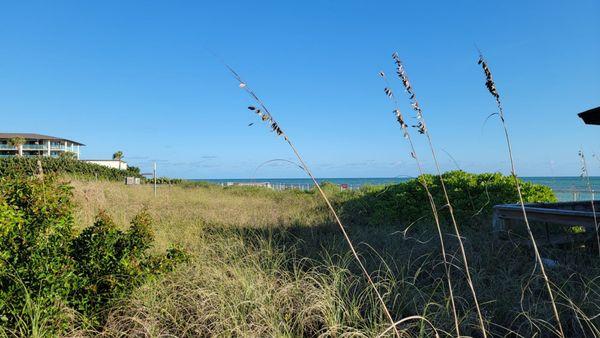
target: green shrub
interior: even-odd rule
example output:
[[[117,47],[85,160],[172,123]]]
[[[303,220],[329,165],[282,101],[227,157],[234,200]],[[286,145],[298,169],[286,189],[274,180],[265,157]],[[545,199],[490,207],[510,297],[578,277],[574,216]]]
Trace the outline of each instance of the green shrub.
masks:
[[[82,287],[76,289],[72,296],[73,300],[78,303],[78,310],[84,313],[97,313],[108,305],[113,300],[129,292],[142,281],[147,275],[156,271],[152,267],[146,250],[150,247],[153,240],[153,235],[151,229],[151,219],[146,211],[142,211],[132,220],[131,227],[125,232],[119,230],[107,214],[102,212],[98,215],[94,225],[86,229],[72,242],[72,254],[76,263],[76,269]]]
[[[100,165],[80,161],[75,159],[67,158],[37,157],[13,157],[9,158],[0,158],[0,177],[12,177],[35,174],[38,169],[38,160],[41,162],[44,173],[59,174],[66,174],[86,178],[92,178],[117,181],[122,181],[128,176],[141,177],[139,168],[131,166],[126,170],[105,167]]]
[[[179,184],[183,183],[185,180],[177,178],[159,177],[156,178],[156,183],[159,184],[166,184],[170,185]],[[155,183],[154,182],[154,178],[150,177],[149,177],[144,180],[144,183],[151,184]]]
[[[442,221],[449,221],[449,215],[439,178],[433,175],[424,175],[400,184],[375,187],[366,187],[348,198],[338,202],[341,206],[342,213],[349,222],[372,225],[393,224],[404,224],[417,221],[424,221],[428,222],[432,220],[432,211],[422,182],[426,182],[435,200]],[[458,222],[463,223],[469,219],[469,224],[474,224],[478,221],[487,222],[491,218],[493,205],[518,202],[518,196],[512,177],[496,173],[472,174],[461,171],[451,171],[443,174],[444,181]],[[523,195],[525,202],[555,202],[556,198],[552,190],[548,187],[527,182],[520,181]]]
[[[18,310],[26,303],[24,288],[36,291],[30,296],[35,302],[44,306],[47,315],[56,315],[56,309],[50,305],[67,299],[71,288],[78,283],[74,268],[74,262],[69,253],[73,222],[72,211],[73,206],[70,201],[71,191],[70,187],[54,184],[48,180],[42,180],[35,178],[18,178],[0,181],[0,200],[2,235],[0,239],[0,256],[2,260],[0,274],[0,311],[6,313],[8,309]]]
[[[153,242],[150,215],[144,210],[135,216],[128,230],[120,231],[106,213],[100,213],[92,226],[83,230],[80,235],[75,236],[73,230],[73,208],[71,186],[57,182],[52,176],[42,177],[20,177],[0,179],[0,314],[9,328],[15,326],[20,319],[20,314],[28,304],[36,303],[47,318],[51,318],[57,334],[65,327],[68,317],[63,308],[70,307],[81,313],[93,323],[99,324],[104,310],[114,301],[126,295],[148,277],[170,269],[178,262],[184,261],[185,252],[169,250],[165,256],[154,256],[147,253]]]

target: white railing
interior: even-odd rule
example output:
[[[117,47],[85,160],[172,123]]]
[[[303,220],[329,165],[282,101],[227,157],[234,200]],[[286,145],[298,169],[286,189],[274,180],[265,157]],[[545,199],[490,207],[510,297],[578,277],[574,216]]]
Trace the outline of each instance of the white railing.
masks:
[[[23,150],[47,150],[47,145],[26,144],[25,144],[22,147]]]

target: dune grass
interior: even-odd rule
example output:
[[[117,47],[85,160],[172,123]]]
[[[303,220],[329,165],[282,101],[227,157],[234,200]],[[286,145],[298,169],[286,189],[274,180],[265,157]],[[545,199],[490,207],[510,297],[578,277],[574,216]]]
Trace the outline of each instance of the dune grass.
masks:
[[[192,254],[192,261],[172,273],[153,279],[111,310],[106,324],[96,331],[76,331],[76,335],[137,336],[376,336],[390,326],[376,297],[348,250],[344,240],[319,196],[314,192],[283,191],[277,192],[261,188],[224,188],[216,186],[195,187],[161,186],[155,199],[149,186],[125,186],[119,183],[74,181],[75,197],[78,204],[77,224],[84,224],[103,208],[123,227],[145,205],[155,219],[156,249],[162,250],[172,243],[182,243]],[[347,229],[362,253],[362,258],[393,317],[401,319],[422,316],[428,319],[442,336],[455,329],[442,259],[436,233],[431,226],[412,226],[407,236],[399,226],[367,226],[356,224]],[[486,231],[464,229],[463,238],[490,336],[553,336],[552,308],[545,294],[544,281],[530,274],[531,253],[508,242],[497,241]],[[548,271],[557,291],[557,301],[566,334],[570,336],[599,336],[600,286],[596,278],[600,272],[598,258],[586,251],[546,249],[543,256],[558,259],[562,264]],[[453,286],[462,334],[477,337],[480,333],[477,311],[470,302],[471,290],[465,284]],[[400,334],[407,337],[430,337],[434,330],[422,320],[409,320],[398,326]],[[461,261],[458,245],[450,245],[446,249],[452,265]],[[333,191],[326,191],[334,202],[343,198]],[[459,269],[454,269],[452,278],[457,280],[464,277]],[[451,227],[445,227],[444,236],[452,232]]]

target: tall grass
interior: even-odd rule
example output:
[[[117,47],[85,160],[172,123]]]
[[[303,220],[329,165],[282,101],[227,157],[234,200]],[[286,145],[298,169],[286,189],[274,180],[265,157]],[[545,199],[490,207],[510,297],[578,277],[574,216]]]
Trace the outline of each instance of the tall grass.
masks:
[[[491,95],[494,97],[498,110],[497,114],[502,124],[504,134],[511,167],[511,175],[513,176],[519,199],[520,204],[527,230],[534,252],[537,264],[543,277],[551,303],[554,317],[557,323],[559,334],[561,337],[565,337],[555,299],[552,289],[551,283],[545,270],[544,263],[541,256],[534,236],[529,223],[519,182],[515,167],[515,163],[513,153],[511,140],[509,134],[504,112],[499,93],[497,89],[488,65],[482,54],[480,52],[478,63],[483,69],[486,81],[486,86]]]
[[[16,324],[13,329],[8,329],[0,325],[0,337],[27,337],[38,338],[50,336],[54,330],[53,325],[57,324],[56,322],[52,322],[47,314],[47,310],[44,305],[40,304],[34,299],[31,296],[29,289],[17,275],[9,273],[9,275],[14,282],[20,287],[25,299],[25,306],[21,309],[11,309],[11,312],[15,314]],[[1,316],[5,316],[4,312]]]
[[[205,249],[199,252],[195,263],[172,274],[167,278],[148,283],[135,294],[132,300],[113,309],[103,333],[110,336],[127,335],[168,335],[189,337],[202,336],[374,336],[383,332],[378,301],[367,292],[362,291],[365,286],[350,267],[354,258],[350,255],[326,257],[332,261],[323,265],[310,259],[291,256],[276,245],[278,235],[273,233],[271,238],[252,232],[247,233],[234,229],[226,234],[218,230],[207,236]],[[390,280],[380,286],[394,292],[401,290],[400,281]],[[409,327],[399,331],[402,337],[409,337]]]
[[[598,231],[598,226],[599,227],[597,219],[594,200],[595,196],[590,180],[585,156],[582,149],[578,154],[580,158],[582,166],[581,171],[581,175],[585,180],[586,185],[591,197],[591,205],[596,233],[597,244],[598,254],[600,257],[600,235]]]
[[[300,163],[303,169],[313,182],[331,212],[343,235],[355,259],[367,280],[372,287],[376,295],[380,302],[386,316],[389,320],[397,336],[400,337],[400,334],[396,327],[394,319],[390,313],[384,300],[373,280],[370,274],[365,267],[352,241],[347,233],[345,228],[330,201],[324,192],[310,169],[286,133],[281,128],[272,115],[269,110],[256,94],[251,90],[247,84],[230,66],[225,65],[239,83],[239,87],[246,91],[253,100],[259,105],[258,109],[253,106],[248,107],[249,110],[254,111],[262,120],[268,124],[273,132],[282,137],[290,147]]]
[[[458,316],[456,308],[455,300],[450,270],[450,265],[447,258],[446,250],[437,207],[428,185],[425,179],[420,180],[420,181],[424,188],[431,208],[438,235],[443,262],[447,280],[451,306],[456,334],[459,338],[461,336]],[[415,160],[418,170],[420,179],[425,174],[410,134],[408,130],[408,126],[405,121],[400,109],[398,102],[391,85],[383,71],[378,74],[382,77],[386,84],[384,91],[386,95],[393,101],[395,107],[394,112],[396,119],[399,124],[403,134],[403,136],[408,142],[411,152],[411,157]]]
[[[205,186],[160,186],[158,197],[154,199],[151,186],[127,186],[113,182],[85,182],[73,181],[77,206],[76,223],[82,224],[103,208],[123,230],[141,207],[146,206],[154,219],[156,251],[162,251],[172,243],[183,244],[193,254],[190,263],[173,272],[150,281],[110,311],[109,320],[99,331],[84,334],[115,337],[136,336],[349,336],[370,337],[379,335],[390,326],[377,298],[357,265],[318,191],[274,191],[264,188]],[[456,336],[444,272],[434,229],[428,223],[415,224],[410,238],[404,238],[393,225],[366,226],[362,224],[348,225],[347,230],[355,243],[361,243],[363,261],[384,298],[389,300],[390,312],[401,319],[417,315],[425,317],[446,337]],[[552,328],[552,310],[544,296],[544,283],[532,283],[525,294],[521,293],[522,283],[530,278],[530,254],[509,242],[493,241],[493,235],[468,223],[463,232],[470,240],[468,255],[481,297],[491,302],[486,308],[490,337],[529,337],[550,335]],[[547,249],[548,255],[561,256],[561,265],[552,270],[554,280],[560,288],[557,301],[570,305],[575,311],[562,313],[564,322],[568,322],[567,336],[594,336],[599,334],[600,290],[598,257],[578,250]],[[453,284],[462,336],[480,336],[476,311],[469,303],[470,291],[465,282]],[[436,334],[427,323],[414,321],[398,325],[402,337],[428,337]],[[342,192],[325,190],[335,207],[357,192]],[[457,252],[457,242],[446,242],[447,252]],[[453,274],[453,282],[463,275]]]
[[[458,242],[463,263],[467,283],[471,292],[474,303],[477,311],[481,332],[484,338],[487,337],[487,331],[485,325],[483,316],[471,274],[466,252],[463,241],[454,213],[453,207],[448,194],[441,170],[433,144],[431,135],[427,127],[421,106],[420,106],[413,88],[410,82],[404,67],[397,53],[393,53],[392,57],[396,65],[396,71],[398,76],[402,82],[405,89],[408,94],[411,105],[416,114],[418,122],[417,127],[418,132],[425,135],[428,143],[440,182],[448,211],[450,215],[451,222]]]

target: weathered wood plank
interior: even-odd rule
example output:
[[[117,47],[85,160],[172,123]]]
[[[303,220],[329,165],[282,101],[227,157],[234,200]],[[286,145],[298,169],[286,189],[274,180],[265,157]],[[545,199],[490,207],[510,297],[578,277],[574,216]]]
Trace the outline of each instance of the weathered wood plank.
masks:
[[[585,233],[581,234],[567,234],[540,236],[535,241],[540,245],[557,245],[564,244],[576,241],[584,241],[589,240],[596,231],[597,225],[594,218],[594,213],[586,209],[584,203],[589,203],[589,209],[591,209],[591,201],[585,202],[577,202],[555,203],[542,204],[542,203],[525,205],[525,210],[529,221],[543,222],[547,224],[557,224],[571,226],[580,226],[585,228]],[[514,221],[524,221],[522,207],[518,204],[494,205],[492,227],[495,234],[509,232]],[[529,245],[531,244],[529,239],[517,240],[517,243]],[[600,201],[594,201],[595,204]]]

